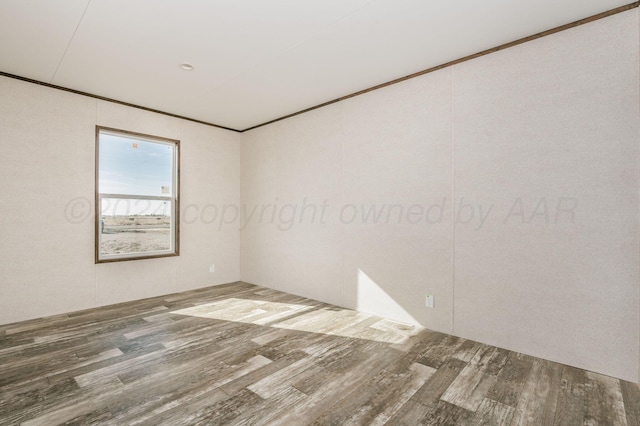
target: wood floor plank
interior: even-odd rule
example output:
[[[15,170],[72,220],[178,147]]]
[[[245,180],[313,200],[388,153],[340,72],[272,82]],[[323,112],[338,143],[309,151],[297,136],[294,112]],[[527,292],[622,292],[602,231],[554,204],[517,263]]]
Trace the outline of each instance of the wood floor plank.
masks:
[[[290,387],[292,383],[317,373],[320,371],[320,367],[313,365],[305,358],[291,364],[246,387],[262,398],[267,399],[278,393],[279,393]]]
[[[280,420],[282,425],[295,424],[296,418],[296,413],[304,412],[307,419],[316,419],[320,417],[326,412],[337,406],[345,399],[349,398],[355,393],[368,389],[365,385],[393,361],[390,355],[398,351],[388,348],[386,352],[366,350],[360,352],[364,356],[350,357],[350,368],[344,368],[335,364],[329,364],[318,374],[298,383],[294,383],[294,387],[299,390],[303,389],[307,398],[294,406],[295,412],[289,413]]]
[[[422,420],[427,414],[429,407],[422,404],[411,398],[391,417],[387,423],[388,425],[401,426],[413,426],[420,425]]]
[[[586,412],[587,422],[595,424],[605,424],[626,425],[627,421],[622,394],[620,387],[620,381],[607,376],[589,372],[587,372],[588,384],[586,389],[587,395],[587,403]]]
[[[483,345],[471,359],[442,396],[442,400],[474,412],[479,408],[488,392],[493,387],[497,381],[497,375],[504,365],[508,357],[508,351],[485,345]]]
[[[48,411],[59,405],[64,405],[76,395],[80,390],[75,381],[70,377],[67,381],[51,384],[48,380],[44,379],[21,389],[7,394],[0,395],[0,424],[13,425],[19,424],[24,420],[37,417],[43,411]]]
[[[307,425],[311,423],[311,416],[307,412],[295,410],[296,405],[302,404],[309,397],[293,387],[287,387],[267,400],[263,400],[253,405],[244,404],[237,417],[228,423],[221,423],[219,424],[240,425],[297,425]]]
[[[103,382],[107,382],[119,375],[125,373],[131,369],[136,368],[144,368],[146,362],[147,363],[151,364],[161,358],[166,354],[166,350],[161,350],[143,355],[120,362],[76,376],[75,379],[79,387],[83,388],[92,385]]]
[[[536,360],[533,364],[522,390],[520,398],[516,407],[516,411],[513,417],[512,425],[516,426],[525,425],[551,425],[554,421],[560,387],[562,365],[544,360]]]
[[[408,376],[410,380],[400,386],[391,386],[387,387],[386,395],[371,400],[370,403],[376,408],[371,412],[377,414],[369,421],[367,418],[367,424],[379,426],[386,424],[408,401],[424,384],[434,373],[435,369],[416,363],[410,367]]]
[[[162,369],[133,382],[124,384],[118,378],[113,376],[114,370],[110,370],[104,378],[100,376],[98,381],[88,382],[81,395],[77,395],[70,409],[66,407],[46,413],[32,421],[36,424],[45,424],[58,421],[62,422],[71,420],[78,416],[88,415],[92,412],[112,405],[117,406],[119,410],[125,409],[134,409],[149,402],[160,402],[165,398],[173,398],[173,393],[182,391],[185,383],[190,383],[192,388],[188,398],[195,398],[213,392],[233,374],[234,370],[230,369],[222,361],[214,362],[218,354],[214,353],[201,360],[190,369],[190,365],[184,365],[180,368]],[[114,371],[120,371],[124,366],[118,366]],[[122,394],[129,396],[125,399],[121,398]]]
[[[425,415],[419,421],[418,425],[452,425],[461,426],[470,424],[474,416],[474,412],[465,409],[441,400],[435,404],[431,405],[427,410]]]
[[[108,383],[104,382],[97,388],[88,388],[81,394],[74,393],[73,397],[66,400],[58,406],[51,407],[48,411],[41,413],[40,410],[35,410],[31,413],[25,413],[21,414],[21,425],[26,426],[45,426],[63,424],[68,422],[76,418],[87,415],[106,406],[105,401],[114,393],[121,389],[122,385],[117,379],[113,379]]]
[[[110,410],[106,407],[102,408],[80,416],[78,416],[66,422],[65,426],[85,425],[90,424],[115,424],[115,421],[113,415]]]
[[[586,412],[586,389],[588,381],[585,371],[572,367],[564,366],[562,370],[561,383],[554,420],[554,425],[562,426],[581,425],[585,422]]]
[[[444,363],[433,375],[414,395],[411,399],[425,406],[430,406],[440,399],[444,393],[458,376],[465,366],[465,363],[459,360],[453,358]]]
[[[480,349],[479,349],[469,362],[469,365],[481,370],[490,375],[498,375],[507,361],[510,352],[502,349],[485,345]]]
[[[417,361],[432,368],[439,368],[446,360],[452,356],[465,341],[465,339],[449,335],[443,335],[437,342],[430,345],[423,355]]]
[[[465,362],[469,362],[475,355],[484,345],[480,343],[470,340],[465,340],[456,350],[452,355],[452,357],[460,360]]]
[[[515,411],[514,407],[498,402],[488,398],[485,398],[478,408],[471,422],[471,424],[479,426],[482,425],[506,425],[510,423]]]
[[[162,413],[141,424],[151,426],[162,424],[191,426],[192,425],[227,425],[240,415],[243,407],[247,407],[256,406],[263,401],[256,395],[245,389],[242,393],[233,396],[229,396],[220,390],[216,390],[191,403],[188,409],[181,407]]]
[[[222,390],[223,386],[272,363],[269,359],[258,357],[250,359],[242,365],[230,366],[220,362],[208,375],[206,370],[201,370],[201,374],[193,374],[193,370],[185,370],[186,376],[180,374],[183,383],[188,383],[192,388],[185,392],[182,386],[175,387],[173,391],[168,392],[172,389],[161,389],[157,395],[149,394],[143,396],[136,401],[121,414],[122,425],[152,417],[167,418],[181,412],[186,413],[196,408],[203,409],[216,402],[229,399],[230,395]],[[137,415],[134,410],[132,417],[131,409],[137,410],[141,407],[145,407],[143,412]],[[151,415],[146,415],[145,411],[149,411]],[[118,405],[122,412],[123,405]]]
[[[396,371],[384,370],[371,379],[365,386],[366,391],[357,392],[342,400],[330,410],[316,420],[315,424],[383,425],[387,423],[392,416],[399,411],[415,393],[433,374],[435,370],[422,364],[414,363],[403,371]]]
[[[640,385],[626,381],[621,381],[621,390],[623,397],[627,423],[629,426],[640,425]]]
[[[53,350],[49,353],[42,353],[35,356],[21,356],[12,361],[6,361],[0,367],[0,388],[19,383],[25,382],[45,376],[53,369],[58,370],[62,370],[67,365],[79,363],[79,361],[72,347],[57,350]]]
[[[305,358],[307,356],[300,352],[295,352],[285,357],[274,361],[246,374],[236,378],[227,383],[224,384],[219,388],[229,395],[233,395],[263,379],[271,376],[277,372],[287,368]]]
[[[497,379],[495,375],[488,374],[484,369],[468,364],[460,373],[441,397],[442,400],[470,411],[475,412],[479,407],[483,401],[489,389],[496,383]]]
[[[496,382],[487,393],[487,397],[501,403],[515,407],[519,398],[520,393],[524,385],[526,379],[532,367],[532,363],[530,360],[520,359],[512,353],[509,357],[504,366],[498,374]]]

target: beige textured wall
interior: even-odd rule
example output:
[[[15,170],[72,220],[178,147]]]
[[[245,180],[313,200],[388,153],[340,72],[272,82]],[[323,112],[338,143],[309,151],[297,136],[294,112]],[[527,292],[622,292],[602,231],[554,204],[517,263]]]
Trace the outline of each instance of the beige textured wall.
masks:
[[[248,211],[264,209],[265,215],[248,220],[241,230],[241,268],[243,280],[362,310],[630,380],[638,380],[640,307],[639,303],[638,144],[640,140],[638,10],[633,10],[430,74],[243,134],[242,146],[242,199]],[[383,211],[377,223],[361,216],[372,208]],[[425,293],[435,294],[435,309],[424,307]],[[312,218],[310,205],[319,209],[325,204],[324,216]]]
[[[237,227],[220,225],[207,214],[198,214],[198,210],[208,212],[207,206],[237,205],[240,201],[240,138],[239,134],[6,78],[0,78],[0,146],[2,151],[0,221],[0,324],[234,281],[239,279],[239,239]],[[94,265],[93,213],[95,124],[181,140],[181,210],[191,206],[181,227],[181,253],[180,257]],[[209,263],[216,264],[216,272],[209,273]]]

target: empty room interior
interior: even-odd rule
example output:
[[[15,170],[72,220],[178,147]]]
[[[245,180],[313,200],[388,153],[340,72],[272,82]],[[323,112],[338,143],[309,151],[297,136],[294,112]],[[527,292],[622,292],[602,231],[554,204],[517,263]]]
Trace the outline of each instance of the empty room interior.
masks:
[[[434,0],[214,0],[67,0],[2,0],[0,12],[0,425],[640,425],[640,3],[621,0]]]

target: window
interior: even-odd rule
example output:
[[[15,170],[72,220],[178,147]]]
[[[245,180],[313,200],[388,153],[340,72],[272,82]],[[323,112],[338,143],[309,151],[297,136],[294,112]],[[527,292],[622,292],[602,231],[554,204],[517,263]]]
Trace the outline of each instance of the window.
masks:
[[[96,244],[96,263],[158,257],[175,256],[179,255],[179,207],[178,203],[179,183],[179,141],[102,127],[96,127],[96,222],[95,226]]]

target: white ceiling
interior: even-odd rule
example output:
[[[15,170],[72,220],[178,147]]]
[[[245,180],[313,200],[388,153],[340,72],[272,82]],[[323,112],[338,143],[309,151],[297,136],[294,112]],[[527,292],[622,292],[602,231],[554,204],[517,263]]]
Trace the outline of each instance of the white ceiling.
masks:
[[[242,0],[0,0],[0,71],[64,87],[240,130],[379,84],[530,35],[628,4],[629,0]],[[187,72],[177,66],[183,62],[193,63],[195,70]]]

